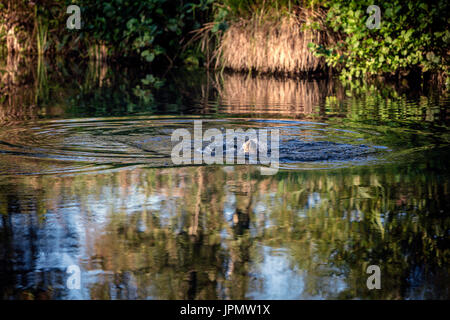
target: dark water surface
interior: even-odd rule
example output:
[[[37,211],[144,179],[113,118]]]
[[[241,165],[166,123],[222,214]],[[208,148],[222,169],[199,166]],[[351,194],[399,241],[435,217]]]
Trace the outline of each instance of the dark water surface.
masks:
[[[0,297],[4,299],[383,299],[450,299],[450,196],[449,97],[441,91],[412,84],[391,85],[345,84],[329,79],[305,80],[209,73],[204,70],[174,71],[154,79],[141,70],[122,70],[94,64],[63,67],[57,62],[24,63],[19,61],[9,61],[3,66],[0,107]],[[181,128],[192,129],[194,120],[203,120],[204,128],[280,129],[281,141],[300,141],[307,150],[302,161],[282,161],[277,175],[262,175],[257,165],[210,165],[174,166],[171,162],[171,132]],[[366,268],[377,264],[381,270],[381,290],[368,290]],[[68,266],[80,267],[81,289],[69,289]],[[333,147],[336,155],[328,158],[313,156],[325,151],[325,145]],[[297,148],[299,144],[290,144],[285,150]]]

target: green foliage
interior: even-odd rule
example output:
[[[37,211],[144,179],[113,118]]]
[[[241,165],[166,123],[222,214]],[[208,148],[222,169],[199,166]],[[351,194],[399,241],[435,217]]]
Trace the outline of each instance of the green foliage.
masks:
[[[226,8],[229,13],[237,17],[246,17],[251,16],[256,13],[263,11],[269,11],[275,13],[291,12],[293,8],[298,7],[312,7],[320,2],[320,0],[279,0],[275,1],[259,0],[221,0],[219,2],[221,7]]]
[[[31,3],[22,1],[0,2],[0,46],[8,51],[16,51],[50,55],[57,54],[67,55],[71,51],[77,51],[77,56],[84,56],[102,46],[109,57],[126,57],[139,58],[150,63],[160,56],[164,56],[172,65],[177,58],[184,59],[183,52],[183,46],[190,36],[190,32],[200,27],[209,20],[212,0],[196,0],[192,1],[174,0],[145,0],[141,1],[115,0],[100,1],[94,0],[47,0]],[[67,30],[66,25],[67,16],[66,9],[70,4],[75,4],[81,7],[81,14],[82,26],[81,30]],[[6,48],[6,35],[11,29],[15,30],[14,34],[19,45],[15,48]]]
[[[327,21],[328,27],[342,36],[342,40],[333,45],[326,47],[315,44],[310,44],[318,56],[325,57],[327,64],[340,69],[342,76],[346,78],[363,77],[367,75],[382,74],[398,74],[408,70],[435,71],[449,73],[449,56],[450,33],[447,28],[450,21],[448,16],[449,8],[448,1],[440,0],[430,4],[423,0],[416,1],[384,0],[375,3],[381,8],[381,20],[380,29],[370,29],[365,25],[369,15],[366,11],[373,1],[354,0],[346,1],[331,0],[324,3],[328,8]]]
[[[277,20],[280,14],[297,13],[300,8],[314,8],[321,7],[327,9],[326,25],[327,31],[334,32],[339,40],[328,45],[310,44],[317,56],[324,57],[329,65],[339,70],[344,78],[356,78],[379,74],[403,75],[411,71],[430,71],[445,75],[449,73],[449,46],[450,42],[449,19],[449,6],[447,0],[425,1],[380,0],[376,3],[381,9],[381,29],[369,29],[366,25],[369,14],[365,11],[374,1],[364,0],[280,0],[276,1],[258,0],[144,0],[140,1],[120,0],[43,0],[38,2],[18,1],[0,1],[0,47],[3,52],[13,51],[51,55],[57,54],[66,55],[76,51],[78,56],[84,57],[95,48],[103,47],[109,57],[137,58],[150,63],[156,59],[172,65],[180,62],[193,66],[199,66],[204,58],[201,48],[205,45],[189,41],[192,37],[191,31],[202,29],[208,21],[212,23],[208,28],[211,44],[207,50],[213,51],[220,43],[220,37],[213,37],[226,31],[231,20],[255,16]],[[82,29],[69,31],[66,27],[66,9],[69,4],[78,4],[82,10]],[[6,36],[9,32],[14,38],[14,47],[7,47]]]
[[[157,57],[163,55],[172,63],[173,59],[179,55],[183,38],[187,36],[189,32],[200,26],[202,21],[206,19],[211,0],[202,0],[187,2],[180,0],[173,1],[163,0],[130,1],[120,0],[96,1],[92,0],[80,0],[84,25],[82,31],[86,38],[105,43],[110,50],[110,54],[115,56],[132,57],[137,56],[148,62],[152,62]]]

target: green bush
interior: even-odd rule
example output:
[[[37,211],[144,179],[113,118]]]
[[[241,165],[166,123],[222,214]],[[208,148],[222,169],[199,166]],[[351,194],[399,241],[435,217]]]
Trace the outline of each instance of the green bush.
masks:
[[[14,27],[23,52],[51,55],[58,54],[67,55],[69,51],[77,50],[77,55],[86,56],[89,50],[99,45],[106,47],[108,56],[113,57],[126,57],[141,58],[149,63],[159,56],[163,56],[172,64],[174,59],[183,58],[183,47],[190,36],[190,32],[200,27],[209,20],[213,0],[196,0],[192,1],[174,0],[107,0],[103,1],[95,0],[44,0],[37,2],[31,2],[23,0],[5,2],[0,1],[0,45],[6,47],[6,33]],[[81,9],[81,16],[82,26],[81,30],[67,30],[66,21],[69,16],[66,12],[67,7],[72,4],[78,5]],[[198,54],[190,50],[189,54]]]
[[[82,16],[84,23],[81,31],[88,40],[105,43],[109,49],[111,54],[115,56],[132,57],[138,56],[151,63],[157,57],[162,55],[171,61],[181,53],[181,41],[189,36],[189,32],[201,26],[202,21],[206,22],[208,15],[210,0],[185,1],[179,0],[146,0],[142,1],[122,0],[108,0],[104,1],[82,0],[78,2],[82,10]]]
[[[380,29],[370,29],[365,25],[369,15],[366,11],[369,5],[374,4],[373,1],[354,0],[346,1],[331,0],[323,3],[328,8],[327,21],[327,26],[342,36],[342,40],[333,45],[326,47],[310,44],[318,56],[324,56],[328,64],[341,70],[341,75],[346,78],[355,78],[379,74],[393,74],[398,75],[412,70],[429,71],[435,71],[448,74],[449,68],[449,56],[450,32],[448,31],[449,19],[449,6],[447,0],[438,0],[431,3],[424,0],[413,1],[391,0],[379,0],[376,4],[381,8],[381,20]]]

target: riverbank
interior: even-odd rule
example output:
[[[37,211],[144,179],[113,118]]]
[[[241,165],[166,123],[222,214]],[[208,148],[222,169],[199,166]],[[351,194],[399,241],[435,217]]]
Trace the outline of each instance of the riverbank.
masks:
[[[222,31],[216,31],[218,45],[215,53],[215,68],[225,68],[237,71],[292,75],[330,74],[335,73],[348,80],[381,78],[395,80],[408,79],[421,82],[430,80],[439,85],[448,85],[450,42],[450,35],[447,18],[439,14],[450,9],[446,1],[437,1],[431,5],[421,0],[413,4],[397,1],[380,1],[378,5],[371,9],[361,1],[350,1],[346,6],[339,1],[332,0],[319,2],[289,1],[289,5],[276,2],[280,5],[268,4],[263,1],[256,1],[254,6],[231,8],[231,1],[223,1],[230,4],[225,14],[219,14],[215,16],[217,23],[209,29],[214,31],[215,26],[225,25]],[[205,34],[210,30],[204,29]]]
[[[308,46],[309,42],[325,46],[332,42],[330,34],[325,30],[315,30],[308,27],[316,20],[320,19],[320,15],[316,11],[303,9],[295,13],[284,14],[272,19],[264,18],[261,13],[250,18],[241,18],[231,23],[229,27],[224,33],[217,49],[219,57],[218,66],[237,71],[278,74],[299,75],[309,74],[326,73],[330,71],[323,58],[315,56]]]
[[[423,0],[412,3],[408,2],[382,0],[372,12],[362,0],[352,0],[345,6],[338,0],[316,1],[269,1],[255,0],[250,3],[222,0],[212,2],[194,1],[156,2],[148,0],[126,5],[118,0],[110,0],[102,3],[92,0],[73,1],[81,8],[81,30],[69,30],[66,26],[67,15],[65,0],[51,0],[38,4],[20,0],[0,4],[0,55],[7,56],[13,55],[59,57],[75,57],[97,61],[114,61],[121,64],[139,61],[148,68],[161,67],[170,68],[183,65],[194,67],[205,66],[260,74],[264,73],[300,76],[339,74],[345,80],[378,78],[399,79],[409,78],[415,81],[431,80],[441,86],[449,85],[449,73],[450,33],[448,29],[448,18],[441,13],[450,11],[447,1],[440,0],[430,4]]]

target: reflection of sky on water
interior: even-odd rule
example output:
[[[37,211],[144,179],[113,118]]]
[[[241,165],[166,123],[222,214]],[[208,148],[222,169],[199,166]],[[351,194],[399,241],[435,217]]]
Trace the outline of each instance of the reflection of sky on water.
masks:
[[[65,290],[66,276],[67,267],[71,265],[79,265],[80,258],[86,255],[87,246],[86,235],[87,231],[83,222],[83,212],[73,207],[46,213],[42,219],[33,214],[23,213],[10,214],[10,222],[12,239],[11,243],[13,247],[9,250],[13,253],[13,270],[17,275],[17,288],[25,288],[51,284],[54,290],[61,290],[66,298],[75,299],[83,298],[89,294],[86,287],[81,290]]]
[[[8,215],[0,215],[0,231],[8,231],[12,239],[0,243],[0,251],[11,268],[6,277],[14,280],[12,286],[18,291],[36,288],[51,288],[54,298],[73,299],[107,297],[113,299],[159,299],[172,290],[170,281],[177,281],[177,290],[187,290],[183,285],[192,285],[190,278],[196,279],[197,293],[209,282],[217,290],[216,297],[231,298],[239,296],[235,291],[221,293],[222,288],[242,286],[242,297],[253,299],[321,299],[335,297],[350,289],[345,255],[355,255],[355,243],[347,241],[347,237],[372,239],[379,232],[370,225],[366,234],[362,226],[369,211],[363,207],[343,207],[333,217],[329,204],[332,198],[325,188],[313,188],[295,182],[291,192],[280,186],[280,179],[258,188],[259,181],[238,181],[233,170],[227,173],[220,168],[201,171],[193,167],[191,177],[182,169],[173,168],[155,177],[156,169],[134,169],[105,174],[86,175],[80,178],[73,189],[63,188],[42,195],[40,184],[22,187],[20,197],[10,190],[6,181],[0,182],[0,188],[13,199],[8,203]],[[421,266],[413,268],[407,280],[415,285],[406,293],[412,297],[423,297],[422,291],[433,292],[434,286],[428,283],[428,273]],[[162,246],[171,241],[176,250],[168,255],[169,246],[163,252],[141,259],[140,255],[155,248],[153,236],[149,236],[155,229],[158,235],[167,235]],[[216,194],[199,193],[196,185],[191,180],[195,173],[203,175],[205,185],[223,195],[216,208],[208,197]],[[81,290],[69,290],[66,286],[68,275],[66,271],[69,265],[78,265],[81,269]],[[201,199],[198,237],[189,233],[198,199]],[[390,215],[409,223],[419,223],[416,216],[398,209]],[[52,178],[42,178],[43,185],[51,190]],[[218,172],[224,181],[212,186]],[[146,262],[155,257],[160,260],[150,261],[153,268],[147,269]],[[393,222],[382,219],[381,223],[387,228]],[[149,188],[148,183],[156,180],[161,184]],[[336,194],[335,199],[347,199],[347,195]],[[74,181],[60,178],[59,185]],[[325,232],[328,225],[334,226],[330,234]],[[250,217],[247,224],[243,218],[247,213]],[[364,197],[362,201],[370,203],[370,198]],[[201,280],[205,275],[210,280]]]
[[[274,248],[262,246],[260,250],[262,251],[262,261],[253,263],[250,274],[253,275],[249,289],[248,298],[265,300],[270,299],[299,299],[304,289],[304,281],[303,277],[297,268],[292,269],[289,263],[288,257],[289,253],[284,249]]]
[[[301,270],[291,264],[289,259],[290,251],[284,248],[274,248],[266,246],[260,248],[262,255],[262,261],[254,262],[253,267],[250,273],[253,277],[250,285],[249,292],[247,297],[252,299],[273,300],[283,299],[286,300],[309,299],[323,299],[319,292],[317,295],[311,295],[305,291],[305,284],[308,280],[309,275],[305,270]],[[341,278],[334,276],[330,276],[313,280],[325,282],[329,293],[331,291],[336,294],[345,289],[345,282]]]
[[[155,192],[147,195],[142,185],[129,185],[126,190],[120,186],[101,186],[98,193],[88,195],[77,203],[73,196],[62,194],[57,201],[57,207],[38,217],[33,203],[26,209],[27,213],[11,212],[10,219],[14,259],[13,270],[18,274],[16,288],[26,288],[49,284],[60,293],[59,297],[67,299],[86,299],[91,297],[90,287],[100,283],[107,284],[111,299],[125,298],[118,295],[122,286],[127,288],[127,299],[138,298],[136,279],[131,272],[126,272],[118,285],[114,279],[114,272],[101,269],[102,261],[96,261],[96,241],[99,236],[108,232],[107,226],[115,216],[122,212],[126,214],[119,219],[141,215],[144,209],[150,214],[158,216],[161,228],[169,227],[171,223],[176,223],[177,208],[183,207],[184,198],[180,196]],[[262,261],[252,262],[252,278],[247,294],[249,298],[260,299],[296,299],[301,297],[304,286],[304,276],[296,267],[292,268],[289,261],[289,250],[281,248],[276,249],[261,245],[258,249]],[[266,217],[270,210],[263,199],[267,199],[274,205],[278,202],[276,193],[269,192],[256,199],[253,211],[263,224],[253,225],[250,229],[252,236],[256,236],[261,228],[272,228],[276,222]],[[225,195],[223,210],[223,219],[230,227],[234,224],[233,215],[236,211],[236,194],[229,191]],[[67,289],[66,282],[69,275],[65,272],[70,265],[78,265],[81,270],[81,290]],[[145,233],[148,227],[141,217],[136,223],[135,231]],[[320,197],[314,193],[308,200],[308,205],[313,207]],[[224,239],[232,237],[227,228],[223,228],[220,235]],[[127,252],[118,252],[125,256]],[[224,242],[223,247],[228,247]]]

